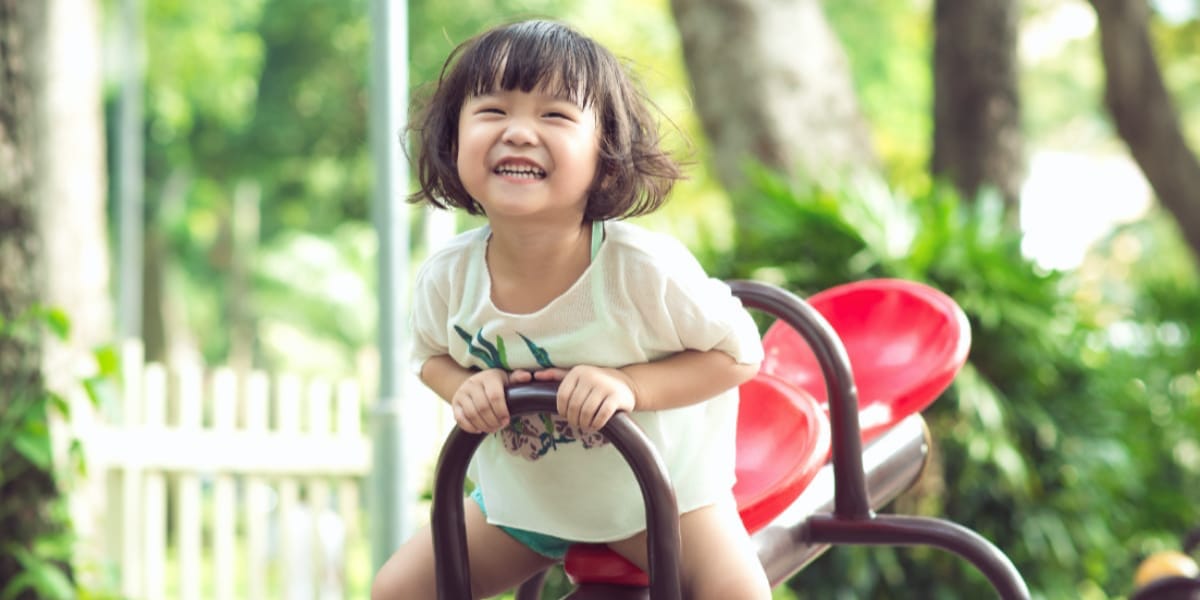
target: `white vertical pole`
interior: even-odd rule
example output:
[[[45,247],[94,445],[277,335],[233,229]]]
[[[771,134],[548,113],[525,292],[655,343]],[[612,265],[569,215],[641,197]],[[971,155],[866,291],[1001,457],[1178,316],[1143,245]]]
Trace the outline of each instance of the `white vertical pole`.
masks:
[[[144,215],[144,181],[142,128],[143,118],[143,95],[142,7],[141,0],[121,0],[120,7],[120,92],[118,102],[118,137],[116,159],[117,164],[115,185],[118,205],[118,333],[121,339],[141,337]]]
[[[406,374],[409,342],[406,330],[408,295],[409,233],[408,213],[404,201],[408,175],[401,148],[401,134],[407,114],[407,6],[405,0],[371,0],[372,39],[370,101],[370,135],[375,177],[373,196],[373,214],[379,241],[379,330],[380,376],[379,397],[371,413],[373,448],[370,501],[372,563],[376,570],[407,536],[411,527],[406,518],[414,501],[405,483],[400,403],[407,397]]]

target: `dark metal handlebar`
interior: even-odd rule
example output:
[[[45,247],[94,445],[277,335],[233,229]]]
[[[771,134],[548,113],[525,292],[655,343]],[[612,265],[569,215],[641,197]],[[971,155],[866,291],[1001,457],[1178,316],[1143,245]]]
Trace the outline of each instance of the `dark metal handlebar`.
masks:
[[[626,413],[618,412],[601,431],[628,462],[642,491],[647,516],[648,552],[651,598],[673,600],[681,598],[680,563],[680,537],[677,503],[666,467],[649,440]],[[436,578],[439,600],[456,600],[471,598],[470,577],[463,504],[464,482],[469,461],[487,434],[469,434],[456,427],[447,438],[439,457],[434,491],[431,528],[436,562]],[[510,387],[507,392],[510,415],[556,411],[556,383],[538,382]]]

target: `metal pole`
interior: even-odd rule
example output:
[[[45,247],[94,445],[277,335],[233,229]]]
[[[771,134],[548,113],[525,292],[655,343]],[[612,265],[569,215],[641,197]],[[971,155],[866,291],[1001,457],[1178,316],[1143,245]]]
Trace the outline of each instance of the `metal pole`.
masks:
[[[401,403],[406,396],[407,366],[409,343],[406,329],[408,296],[409,238],[408,214],[403,198],[408,178],[407,166],[403,159],[400,134],[407,112],[407,8],[405,0],[371,0],[370,16],[372,31],[370,74],[370,138],[374,169],[373,213],[378,239],[379,290],[378,294],[380,373],[379,397],[371,413],[371,429],[373,441],[373,462],[370,493],[371,543],[372,562],[376,571],[411,532],[407,517],[414,500],[407,489],[403,451]]]
[[[118,207],[118,333],[121,340],[140,338],[142,331],[143,258],[144,214],[144,181],[142,128],[143,118],[143,97],[142,9],[140,0],[122,0],[120,6],[120,42],[121,84],[118,105],[118,129],[116,181],[115,185]]]

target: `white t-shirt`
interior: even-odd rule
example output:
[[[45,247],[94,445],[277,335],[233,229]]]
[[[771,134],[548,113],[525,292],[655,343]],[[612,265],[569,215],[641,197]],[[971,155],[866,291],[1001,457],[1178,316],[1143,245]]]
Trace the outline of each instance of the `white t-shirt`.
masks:
[[[536,370],[551,365],[565,368],[580,364],[614,367],[657,360],[684,350],[722,350],[742,364],[758,364],[764,355],[754,322],[724,282],[708,277],[691,253],[678,240],[623,222],[607,222],[604,241],[587,269],[567,291],[533,314],[510,314],[493,306],[485,250],[490,231],[486,226],[458,235],[426,261],[418,274],[413,301],[414,360],[417,368],[430,357],[447,354],[465,367]],[[626,538],[646,528],[642,497],[633,474],[618,451],[598,434],[586,435],[572,429],[559,415],[527,415],[485,439],[473,460],[468,474],[484,494],[489,522],[578,541],[607,542]],[[709,400],[677,409],[635,412],[632,417],[657,447],[667,465],[682,513],[732,497],[738,393],[733,388]]]

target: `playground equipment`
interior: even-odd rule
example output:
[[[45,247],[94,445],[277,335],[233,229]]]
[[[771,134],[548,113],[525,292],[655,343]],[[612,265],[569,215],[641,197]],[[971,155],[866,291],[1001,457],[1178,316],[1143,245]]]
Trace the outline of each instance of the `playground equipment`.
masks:
[[[929,546],[949,550],[977,566],[1004,600],[1029,599],[1027,586],[1007,556],[980,535],[948,520],[873,512],[916,482],[927,458],[928,433],[919,412],[945,389],[966,359],[970,333],[961,310],[944,294],[915,282],[882,279],[838,286],[805,301],[775,286],[753,281],[733,281],[730,287],[748,308],[764,311],[778,319],[763,338],[767,355],[759,375],[741,388],[737,464],[739,483],[734,491],[740,513],[773,587],[785,581],[834,544]],[[568,598],[680,598],[677,506],[663,465],[634,423],[623,414],[613,418],[603,431],[630,464],[643,492],[647,518],[649,569],[648,576],[603,545],[576,544],[568,551],[563,568],[576,587]],[[432,520],[440,598],[469,598],[469,569],[461,499],[467,463],[484,436],[455,429],[448,437],[439,460]],[[508,390],[510,414],[555,411],[555,390],[552,384],[532,384]],[[544,572],[524,583],[517,591],[518,600],[538,598]]]
[[[1141,562],[1135,574],[1135,591],[1129,600],[1200,600],[1200,567],[1192,557],[1200,543],[1200,527],[1188,533],[1183,541],[1182,551],[1163,551],[1152,554]]]

